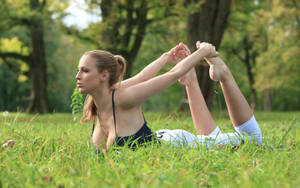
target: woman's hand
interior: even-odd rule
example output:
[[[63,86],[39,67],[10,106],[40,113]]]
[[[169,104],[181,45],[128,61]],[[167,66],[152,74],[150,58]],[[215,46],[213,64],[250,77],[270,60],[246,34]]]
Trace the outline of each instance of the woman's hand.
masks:
[[[218,52],[216,51],[214,46],[208,43],[202,42],[204,43],[200,43],[200,41],[197,41],[196,45],[197,49],[199,49],[203,50],[206,55],[207,53],[206,57],[210,58],[218,56]],[[178,80],[181,84],[186,86],[190,84],[194,81],[197,81],[197,76],[195,70],[196,69],[192,69],[185,75],[179,79]]]
[[[200,43],[200,41],[197,41],[196,44],[197,49],[199,49],[203,51],[204,52],[206,57],[208,58],[217,57],[218,55],[218,53],[213,45],[205,42]]]
[[[177,63],[192,53],[190,52],[189,48],[186,45],[181,42],[182,43],[180,43],[173,48],[168,52],[167,53],[169,57],[168,60],[168,62],[172,62]]]

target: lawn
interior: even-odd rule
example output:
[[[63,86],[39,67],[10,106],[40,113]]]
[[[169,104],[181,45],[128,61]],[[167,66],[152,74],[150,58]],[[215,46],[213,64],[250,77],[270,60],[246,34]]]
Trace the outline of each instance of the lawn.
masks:
[[[186,148],[174,147],[167,144],[153,145],[139,148],[135,151],[125,148],[118,150],[111,150],[106,157],[102,155],[96,155],[90,145],[91,124],[83,124],[79,122],[80,115],[64,114],[34,115],[19,113],[4,113],[0,112],[0,187],[183,187],[187,188],[192,187],[300,187],[300,141],[300,112],[276,112],[268,113],[260,112],[256,113],[256,119],[260,124],[264,139],[260,147],[253,144],[244,144],[237,148],[230,147],[212,148],[207,149],[203,147],[193,148]],[[175,129],[184,129],[194,133],[191,119],[189,114],[175,113],[155,113],[149,112],[145,114],[149,125],[154,131],[162,128]],[[234,130],[225,112],[215,112],[213,116],[223,132],[230,132]],[[10,140],[15,140],[15,145],[4,148],[1,145]]]

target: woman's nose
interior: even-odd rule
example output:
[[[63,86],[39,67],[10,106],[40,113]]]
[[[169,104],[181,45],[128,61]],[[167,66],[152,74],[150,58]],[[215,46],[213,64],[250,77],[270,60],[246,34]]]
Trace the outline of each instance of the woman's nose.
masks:
[[[75,77],[76,80],[79,80],[80,78],[79,72],[78,72]]]

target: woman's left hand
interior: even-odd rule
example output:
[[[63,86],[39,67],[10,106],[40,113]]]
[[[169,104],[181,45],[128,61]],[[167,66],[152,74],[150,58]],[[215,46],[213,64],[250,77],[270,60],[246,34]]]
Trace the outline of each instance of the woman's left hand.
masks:
[[[168,62],[172,62],[177,63],[183,59],[191,54],[190,50],[189,49],[185,44],[181,42],[182,43],[180,43],[173,48],[168,52],[169,57]]]

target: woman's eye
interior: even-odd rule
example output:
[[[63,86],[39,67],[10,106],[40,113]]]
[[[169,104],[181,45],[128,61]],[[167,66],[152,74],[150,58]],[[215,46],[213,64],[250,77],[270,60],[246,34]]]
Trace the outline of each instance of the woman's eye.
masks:
[[[81,71],[87,73],[85,72],[89,72],[89,70],[84,68],[80,69],[77,71],[80,72]]]

